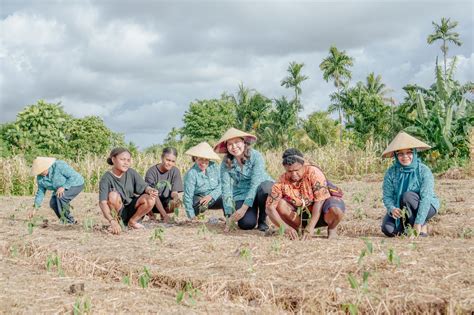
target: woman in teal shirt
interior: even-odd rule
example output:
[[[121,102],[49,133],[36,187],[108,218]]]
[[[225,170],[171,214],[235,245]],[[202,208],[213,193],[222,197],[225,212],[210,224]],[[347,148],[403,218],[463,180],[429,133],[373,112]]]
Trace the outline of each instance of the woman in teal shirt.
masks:
[[[222,137],[219,142],[215,145],[214,150],[217,153],[226,153],[224,160],[221,164],[221,177],[222,193],[225,215],[232,218],[228,222],[237,221],[239,228],[246,230],[253,229],[258,224],[259,231],[264,231],[268,229],[266,221],[265,203],[273,185],[273,179],[266,173],[264,160],[259,151],[250,148],[250,144],[258,139],[255,136],[231,127]],[[226,231],[230,228],[227,224]]]
[[[223,209],[221,193],[222,194],[220,179],[220,169],[218,163],[212,160],[220,161],[220,157],[215,153],[210,145],[205,141],[187,150],[185,154],[190,155],[194,163],[185,175],[184,180],[184,191],[183,202],[188,218],[193,219],[198,215],[208,209]]]
[[[430,146],[404,132],[400,132],[383,153],[383,157],[394,157],[394,164],[388,169],[384,177],[383,186],[383,201],[387,211],[382,224],[382,232],[386,235],[390,237],[396,236],[404,233],[406,228],[410,225],[421,236],[427,236],[427,223],[438,211],[440,203],[434,191],[434,178],[431,170],[417,157],[417,152],[429,149]]]
[[[40,207],[47,190],[54,191],[50,200],[50,206],[54,211],[58,218],[64,223],[72,224],[76,222],[70,212],[70,202],[83,190],[84,182],[83,177],[65,162],[54,158],[46,157],[37,157],[33,163],[31,174],[37,178],[38,191],[35,196],[34,205],[34,210],[30,213],[30,217],[34,215],[36,209]]]

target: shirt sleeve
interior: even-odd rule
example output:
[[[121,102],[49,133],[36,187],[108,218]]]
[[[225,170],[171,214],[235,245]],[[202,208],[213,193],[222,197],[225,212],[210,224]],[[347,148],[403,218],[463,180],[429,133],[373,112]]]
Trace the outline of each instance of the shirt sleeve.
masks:
[[[228,216],[232,214],[235,210],[232,191],[232,180],[228,171],[227,168],[225,161],[224,160],[221,164],[220,170],[221,180],[222,194],[224,210],[225,215]]]
[[[319,169],[313,168],[311,173],[310,174],[310,178],[314,202],[322,201],[328,199],[330,196],[327,186],[327,182],[326,179],[324,175]]]
[[[252,167],[251,174],[251,181],[249,189],[247,192],[244,204],[248,206],[248,207],[252,207],[254,200],[256,196],[257,189],[263,180],[265,176],[265,166],[264,161],[260,153],[254,150],[252,153],[254,160]]]
[[[146,173],[145,178],[145,182],[150,186],[153,188],[155,188],[157,181],[154,170],[155,166],[151,166]]]
[[[138,173],[138,172],[133,169],[129,169],[133,171],[132,173],[134,178],[134,193],[139,194],[141,194],[140,195],[144,193],[146,188],[149,186]]]
[[[382,199],[385,206],[388,214],[391,214],[392,210],[398,207],[396,207],[396,203],[393,197],[395,194],[395,188],[393,184],[393,179],[392,181],[393,175],[390,168],[386,173],[384,177],[382,189],[383,193]]]
[[[110,191],[109,184],[105,174],[104,174],[101,179],[99,183],[99,202],[102,201],[107,201],[108,199],[108,195]]]
[[[420,198],[418,211],[415,220],[415,224],[419,224],[423,225],[425,223],[429,210],[431,206],[431,201],[433,197],[434,187],[434,178],[432,172],[426,166],[422,170],[422,180],[420,190]]]
[[[213,164],[211,169],[210,170],[211,180],[212,178],[215,179],[217,182],[217,186],[211,191],[209,195],[211,196],[214,201],[216,201],[222,194],[221,180],[218,167],[217,164]]]
[[[193,202],[194,194],[196,183],[196,178],[194,173],[191,168],[186,174],[184,178],[184,190],[183,201],[188,218],[190,218],[191,219],[195,217],[195,214],[193,206]]]
[[[66,190],[73,186],[79,186],[84,184],[84,180],[83,177],[70,166],[67,163],[63,162],[59,162],[60,171],[62,175],[66,178],[66,181],[62,188],[66,189]]]
[[[182,192],[183,192],[183,184],[181,174],[178,168],[174,166],[174,170],[173,174],[171,191]]]
[[[41,185],[38,185],[38,190],[35,196],[34,205],[35,208],[39,208],[40,207],[42,202],[44,198],[46,189]]]
[[[267,197],[266,203],[266,207],[272,206],[276,207],[283,196],[283,189],[282,191],[283,185],[284,184],[279,181],[272,186],[271,194]]]

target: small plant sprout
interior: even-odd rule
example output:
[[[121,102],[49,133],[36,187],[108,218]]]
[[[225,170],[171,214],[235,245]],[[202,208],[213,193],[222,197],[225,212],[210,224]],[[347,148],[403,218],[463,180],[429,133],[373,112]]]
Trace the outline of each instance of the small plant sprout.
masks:
[[[196,302],[195,298],[201,293],[200,292],[197,288],[194,288],[192,283],[191,282],[187,282],[183,288],[181,290],[177,291],[176,300],[177,304],[181,304],[182,302],[187,301],[193,306]]]
[[[358,306],[357,304],[349,303],[347,304],[343,304],[342,306],[342,310],[345,312],[349,312],[350,315],[357,315],[359,311],[358,310]]]
[[[271,246],[271,250],[276,253],[280,253],[281,249],[281,244],[280,240],[276,239],[274,239]]]
[[[151,275],[148,268],[145,266],[142,273],[139,275],[139,279],[138,277],[140,287],[145,288],[143,289],[147,288],[151,279]]]
[[[400,266],[400,257],[398,256],[393,248],[389,248],[388,252],[387,253],[387,259],[389,262],[390,263],[396,265],[397,267]]]
[[[56,267],[59,276],[64,276],[64,272],[62,269],[61,265],[61,261],[60,257],[56,254],[51,254],[53,255],[48,255],[45,266],[46,266],[47,271],[49,272],[54,268],[52,267]]]
[[[162,243],[164,241],[164,237],[165,231],[162,227],[158,227],[154,229],[151,236],[150,235],[150,240],[153,241],[159,240]]]
[[[83,222],[83,228],[85,232],[91,232],[93,229],[95,223],[93,218],[89,217],[87,217]]]
[[[170,190],[171,190],[172,186],[170,181],[165,180],[161,180],[163,181],[159,181],[156,185],[155,188],[158,190],[162,190],[163,188],[163,190],[167,188]]]
[[[30,235],[33,233],[34,229],[34,228],[38,226],[38,221],[42,219],[41,218],[37,216],[33,216],[30,220],[27,221],[27,227],[29,236]]]
[[[202,223],[198,228],[197,234],[199,235],[203,235],[204,236],[208,234],[209,234],[210,231],[209,230],[206,225],[207,224]]]
[[[91,312],[92,304],[91,306],[91,301],[89,297],[85,297],[83,298],[77,298],[73,306],[73,314],[76,315],[90,314]]]
[[[128,276],[123,276],[122,280],[122,284],[123,283],[126,285],[130,285],[131,281],[130,282],[130,277]]]
[[[285,235],[286,226],[284,224],[280,224],[280,225],[278,229],[278,234],[281,238],[282,237]]]

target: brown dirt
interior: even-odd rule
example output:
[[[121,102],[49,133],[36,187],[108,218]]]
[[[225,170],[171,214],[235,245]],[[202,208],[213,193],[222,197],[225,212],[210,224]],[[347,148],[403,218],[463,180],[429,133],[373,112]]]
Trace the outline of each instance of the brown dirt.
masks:
[[[84,310],[84,301],[90,301],[90,312],[97,313],[285,313],[294,312],[317,313],[343,313],[344,304],[357,304],[361,313],[409,313],[422,314],[468,313],[474,310],[474,194],[474,180],[437,180],[437,191],[442,201],[442,208],[430,226],[431,237],[424,239],[397,238],[393,239],[382,237],[379,227],[384,211],[380,197],[381,181],[343,183],[339,185],[344,189],[348,212],[339,229],[340,239],[327,241],[325,230],[308,242],[292,241],[275,236],[267,238],[257,231],[234,231],[227,235],[222,233],[223,224],[186,223],[182,212],[179,226],[164,227],[164,241],[150,239],[157,224],[145,222],[148,228],[140,231],[128,231],[117,237],[107,233],[97,202],[97,194],[81,194],[73,203],[73,213],[80,223],[74,226],[61,226],[45,202],[38,214],[49,220],[46,227],[35,226],[31,235],[27,230],[26,211],[33,197],[0,197],[0,313],[70,313],[77,301]],[[370,273],[366,289],[353,289],[347,279],[351,273],[360,284],[364,270]],[[175,296],[188,285],[199,292],[178,304]],[[137,282],[145,266],[150,270],[151,278],[148,288],[142,289]],[[50,271],[45,270],[48,257],[60,257],[62,274],[53,266]],[[360,253],[367,248],[362,237],[366,237],[373,247],[373,252],[359,260]],[[399,266],[388,261],[387,255],[391,248],[400,259]],[[96,225],[88,232],[82,224],[92,219]],[[210,211],[207,216],[221,216],[220,211]],[[130,286],[122,283],[125,276],[130,278]]]

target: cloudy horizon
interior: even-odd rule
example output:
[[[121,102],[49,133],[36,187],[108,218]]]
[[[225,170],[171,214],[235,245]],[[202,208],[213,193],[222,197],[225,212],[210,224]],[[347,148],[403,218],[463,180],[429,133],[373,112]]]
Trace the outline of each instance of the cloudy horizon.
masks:
[[[456,29],[463,43],[461,47],[450,45],[448,56],[458,56],[456,79],[462,82],[474,81],[473,24],[473,3],[469,1],[297,1],[173,1],[20,1],[0,0],[0,67],[0,123],[14,121],[18,112],[41,99],[51,102],[61,102],[66,112],[78,117],[99,115],[113,131],[123,133],[128,141],[132,141],[143,148],[162,141],[172,127],[182,127],[182,118],[191,101],[198,99],[219,98],[223,92],[235,93],[240,82],[271,98],[293,95],[291,91],[279,85],[290,62],[306,63],[302,72],[310,78],[302,84],[303,117],[314,111],[328,109],[330,93],[334,92],[334,84],[323,80],[319,65],[333,44],[354,58],[352,84],[364,80],[370,72],[380,75],[398,103],[403,100],[403,86],[411,82],[427,87],[434,82],[434,66],[437,55],[442,63],[441,43],[427,44],[426,37],[433,32],[432,21],[439,22],[442,16],[460,22]]]

